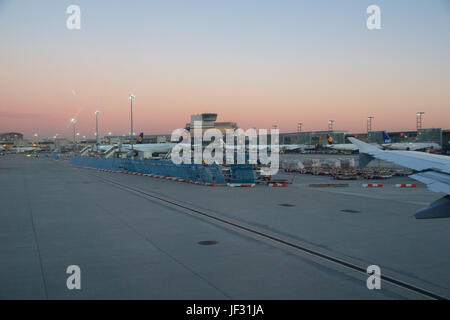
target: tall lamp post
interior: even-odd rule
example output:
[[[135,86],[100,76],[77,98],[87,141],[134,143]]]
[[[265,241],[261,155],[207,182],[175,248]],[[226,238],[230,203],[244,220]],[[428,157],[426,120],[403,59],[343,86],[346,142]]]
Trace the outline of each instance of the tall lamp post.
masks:
[[[329,120],[328,123],[328,131],[333,131],[333,125],[335,121],[336,120]]]
[[[132,103],[135,98],[135,96],[134,94],[130,94],[129,96],[130,102],[130,114],[131,132],[131,149],[134,150],[133,145],[133,112],[133,105]]]
[[[372,132],[372,120],[375,118],[372,116],[368,116],[367,119],[367,133],[370,134],[368,133]]]
[[[422,128],[422,122],[423,114],[424,116],[425,112],[417,112],[416,115],[416,127],[417,131],[421,130]]]
[[[72,117],[71,122],[73,125],[73,142],[75,145],[76,141],[76,132],[75,134],[76,124],[77,121],[74,117],[73,119]]]
[[[54,137],[55,141],[54,146],[55,152],[57,148],[57,143],[58,135],[60,134],[56,133]]]
[[[98,114],[101,112],[97,110],[95,111],[96,121],[96,142],[98,145]]]

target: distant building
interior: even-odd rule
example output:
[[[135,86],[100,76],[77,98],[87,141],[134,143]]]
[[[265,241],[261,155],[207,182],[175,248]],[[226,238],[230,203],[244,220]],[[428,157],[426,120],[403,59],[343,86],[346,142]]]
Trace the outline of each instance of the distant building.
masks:
[[[280,144],[295,144],[318,145],[324,145],[328,144],[328,134],[332,137],[334,143],[339,144],[344,143],[347,131],[313,131],[309,132],[305,132],[285,133],[280,133]]]
[[[235,122],[216,122],[217,117],[217,113],[204,113],[202,114],[191,115],[190,123],[186,123],[186,130],[191,131],[191,129],[194,129],[196,121],[201,121],[202,123],[201,129],[205,130],[213,128],[220,130],[224,135],[227,129],[231,129],[234,130],[238,128],[237,123]]]
[[[450,130],[443,130],[442,135],[442,153],[450,155]]]
[[[219,130],[224,134],[225,134],[228,129],[236,130],[238,127],[236,122],[215,122],[215,128]]]
[[[7,133],[0,133],[0,143],[4,148],[8,148],[12,146],[23,146],[27,143],[23,140],[23,134],[18,132],[9,132]]]
[[[4,143],[15,142],[13,141],[23,140],[23,135],[22,133],[14,132],[10,132],[6,133],[0,133],[0,142]]]
[[[142,143],[165,143],[170,141],[170,134],[153,134],[151,135],[145,135],[144,134]]]
[[[419,131],[406,131],[388,132],[389,137],[391,138],[394,143],[413,142],[432,142],[441,145],[442,141],[443,132],[441,128],[431,128],[427,129],[419,129]],[[373,131],[363,135],[367,136],[367,141],[370,143],[376,143],[380,144],[384,143],[382,131]]]
[[[383,138],[382,131],[372,131],[368,133],[360,133],[350,134],[345,131],[314,131],[311,132],[280,133],[280,141],[284,144],[299,144],[324,145],[328,144],[327,137],[328,134],[332,136],[334,143],[338,144],[343,143],[351,143],[348,139],[350,137],[354,137],[363,141],[371,143],[376,143],[380,144],[384,143]],[[443,153],[450,152],[450,145],[448,142],[450,139],[450,131],[439,128],[431,128],[427,129],[421,129],[418,131],[406,131],[388,132],[389,137],[393,140],[394,143],[409,142],[433,142],[442,145]]]
[[[215,113],[205,113],[201,114],[191,115],[190,119],[190,123],[186,125],[186,128],[190,128],[188,130],[192,129],[197,128],[207,129],[214,128],[214,124],[217,118],[217,114]],[[195,127],[195,122],[201,122],[201,127]]]
[[[137,143],[137,139],[139,135],[134,135],[132,140],[129,135],[123,136],[104,136],[102,140],[101,139],[101,143],[112,144],[129,144],[133,140],[134,145],[135,144]],[[170,140],[171,135],[169,134],[152,134],[150,135],[144,135],[143,138],[142,142],[143,144],[154,143],[162,143],[169,142]],[[97,140],[87,140],[86,143],[91,144],[95,144]]]

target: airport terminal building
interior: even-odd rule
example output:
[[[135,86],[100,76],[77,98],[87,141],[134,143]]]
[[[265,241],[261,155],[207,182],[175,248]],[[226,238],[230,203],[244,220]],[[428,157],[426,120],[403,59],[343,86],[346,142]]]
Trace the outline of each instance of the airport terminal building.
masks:
[[[23,134],[18,132],[9,132],[5,133],[0,133],[0,145],[4,146],[3,147],[15,145],[20,144],[23,140]]]
[[[346,131],[313,131],[309,132],[280,133],[280,142],[283,144],[307,144],[317,146],[323,146],[328,143],[327,136],[331,136],[335,144],[350,143],[347,137],[354,137],[367,142],[380,144],[384,143],[382,133],[382,131],[374,131],[367,133],[362,133],[350,134]],[[406,131],[388,132],[389,136],[393,141],[394,143],[411,142],[433,142],[441,145],[443,154],[450,154],[450,130],[444,130],[440,128],[430,128],[426,129],[420,129],[417,131]]]
[[[334,144],[341,144],[350,143],[348,137],[354,137],[366,142],[382,144],[384,143],[382,131],[373,131],[369,132],[352,134],[345,130],[334,130],[330,131],[325,131],[294,132],[290,133],[280,133],[280,144],[297,144],[312,145],[319,149],[327,145],[331,139]],[[431,142],[439,144],[442,148],[442,154],[450,154],[450,130],[444,130],[440,128],[427,128],[414,131],[404,131],[388,132],[389,137],[391,138],[393,143],[422,142]],[[202,130],[213,128],[220,130],[224,135],[227,129],[234,130],[238,128],[237,122],[217,122],[217,113],[204,113],[200,114],[193,114],[190,118],[190,122],[186,123],[185,129],[190,131],[194,128],[197,121],[201,121]],[[149,135],[144,135],[142,143],[161,143],[170,142],[171,134],[151,134]],[[132,139],[128,136],[105,136],[102,142],[111,143],[130,143]],[[134,135],[133,140],[135,141],[138,135]]]
[[[326,145],[328,142],[328,136],[332,136],[334,143],[340,144],[345,142],[347,131],[312,131],[310,132],[283,133],[280,133],[280,140],[282,144],[297,144],[316,145],[314,146],[321,145]]]

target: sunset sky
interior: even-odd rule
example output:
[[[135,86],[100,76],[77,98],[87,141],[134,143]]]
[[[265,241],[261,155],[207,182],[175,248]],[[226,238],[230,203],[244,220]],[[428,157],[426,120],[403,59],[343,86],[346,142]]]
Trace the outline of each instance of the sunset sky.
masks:
[[[41,137],[58,135],[72,137],[70,118],[77,118],[77,132],[92,138],[95,131],[95,110],[100,110],[99,118],[100,136],[110,132],[116,135],[129,133],[129,93],[135,93],[134,110],[135,132],[166,133],[185,125],[192,113],[218,112],[218,121],[236,121],[240,127],[270,128],[276,123],[282,132],[296,132],[297,122],[303,122],[303,130],[326,130],[328,119],[335,119],[335,129],[363,133],[366,128],[366,116],[374,116],[373,130],[415,130],[415,112],[425,111],[424,127],[450,128],[450,0],[400,0],[392,1],[370,0],[323,1],[279,0],[185,0],[181,1],[123,0],[42,0],[38,1],[0,0],[0,132],[19,131],[29,137],[36,133]],[[366,26],[366,8],[372,4],[380,5],[382,29],[370,31]],[[81,7],[81,30],[67,30],[66,25],[66,9],[71,3]]]

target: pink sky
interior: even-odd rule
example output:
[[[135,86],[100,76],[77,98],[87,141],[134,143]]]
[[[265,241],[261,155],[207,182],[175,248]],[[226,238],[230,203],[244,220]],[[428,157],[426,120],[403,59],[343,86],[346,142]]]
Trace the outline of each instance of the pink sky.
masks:
[[[71,118],[77,118],[77,132],[92,138],[95,131],[95,110],[100,110],[99,127],[102,136],[111,131],[115,135],[127,134],[129,130],[129,93],[135,93],[134,114],[135,132],[143,131],[147,134],[166,133],[185,125],[192,113],[218,112],[218,121],[235,121],[241,127],[271,128],[276,123],[282,132],[295,132],[298,122],[302,122],[304,131],[327,130],[328,120],[335,119],[335,129],[365,133],[367,116],[374,116],[373,130],[415,130],[415,112],[425,111],[424,127],[450,128],[450,46],[448,41],[449,13],[436,4],[417,2],[415,6],[403,6],[389,2],[383,2],[384,24],[383,30],[372,32],[365,27],[365,7],[361,4],[339,6],[333,2],[329,12],[311,2],[291,2],[281,6],[275,2],[261,3],[257,10],[251,5],[236,1],[205,4],[198,3],[195,8],[181,5],[177,11],[163,2],[131,2],[127,7],[114,2],[106,15],[102,6],[90,1],[79,1],[85,18],[81,31],[68,31],[65,26],[65,4],[46,1],[24,5],[19,2],[7,1],[0,9],[0,132],[19,131],[30,137],[36,132],[41,137],[52,137],[57,133],[68,138],[72,135]]]
[[[77,130],[81,135],[92,136],[95,131],[95,109],[100,110],[99,120],[100,134],[123,134],[129,132],[129,106],[128,93],[133,92],[136,96],[134,103],[134,127],[136,132],[143,131],[147,134],[158,133],[169,133],[176,128],[183,127],[193,113],[218,112],[218,121],[236,121],[240,127],[270,128],[276,123],[282,132],[296,132],[297,122],[303,122],[303,131],[316,130],[326,130],[329,118],[335,120],[335,129],[353,132],[364,132],[368,115],[375,116],[373,126],[375,130],[415,130],[415,111],[425,111],[424,126],[448,128],[450,116],[450,98],[444,87],[444,82],[437,81],[432,85],[418,79],[410,79],[392,73],[387,82],[381,78],[368,79],[358,72],[350,71],[344,74],[337,71],[305,76],[293,72],[277,73],[268,71],[250,72],[241,76],[238,71],[222,70],[216,72],[168,71],[164,73],[141,72],[138,67],[129,70],[105,67],[87,70],[74,70],[67,75],[57,68],[42,70],[19,69],[12,67],[2,71],[8,75],[1,82],[0,131],[18,131],[30,136],[36,132],[42,137],[57,134],[70,137],[72,133],[70,118],[78,118]]]

